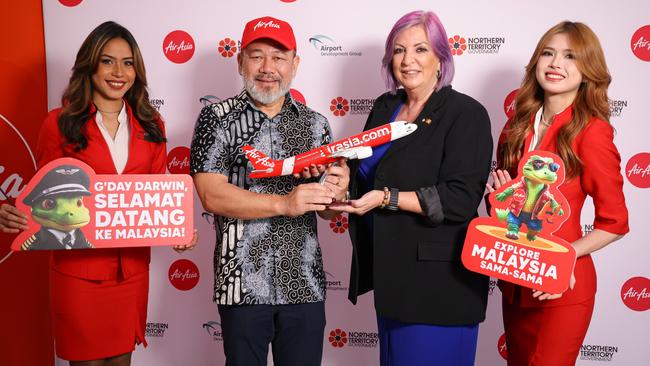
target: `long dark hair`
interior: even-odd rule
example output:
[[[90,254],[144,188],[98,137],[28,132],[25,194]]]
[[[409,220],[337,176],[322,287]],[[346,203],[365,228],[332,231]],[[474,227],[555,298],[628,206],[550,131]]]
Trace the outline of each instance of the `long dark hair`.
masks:
[[[148,135],[148,140],[158,143],[166,141],[159,123],[160,118],[158,112],[150,105],[144,62],[138,45],[132,34],[124,27],[112,21],[108,21],[101,24],[93,30],[83,42],[77,54],[68,85],[62,97],[62,109],[58,118],[58,126],[67,143],[75,146],[76,151],[87,148],[88,141],[82,130],[89,119],[93,93],[92,76],[96,71],[100,60],[101,53],[106,44],[113,39],[118,38],[124,39],[129,45],[133,54],[133,63],[136,76],[133,84],[127,92],[124,97],[132,109],[133,114]]]
[[[537,63],[543,50],[548,44],[553,36],[560,34],[566,34],[576,57],[576,64],[583,77],[583,82],[580,86],[576,97],[573,103],[573,119],[561,128],[557,137],[557,149],[559,154],[566,166],[568,179],[581,175],[583,163],[572,148],[572,143],[576,136],[584,129],[591,118],[595,117],[605,121],[609,121],[610,113],[607,92],[611,79],[606,63],[604,54],[598,38],[590,28],[583,23],[564,21],[549,29],[541,38],[527,66],[523,82],[516,98],[515,116],[509,122],[504,143],[499,146],[498,154],[503,168],[511,171],[517,168],[516,164],[522,155],[522,149],[526,136],[533,127],[530,123],[532,116],[543,106],[544,96],[544,91],[537,81],[535,74]]]

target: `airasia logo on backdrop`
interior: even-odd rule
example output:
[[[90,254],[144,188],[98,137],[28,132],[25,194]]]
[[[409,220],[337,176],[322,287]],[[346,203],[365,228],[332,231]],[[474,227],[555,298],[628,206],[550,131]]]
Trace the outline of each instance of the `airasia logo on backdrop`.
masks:
[[[304,105],[306,105],[306,100],[303,94],[299,91],[295,89],[291,88],[290,91],[290,93],[293,99],[303,104]]]
[[[631,39],[631,49],[635,56],[640,59],[644,61],[650,61],[650,25],[645,25],[637,30],[634,34]]]
[[[2,144],[0,144],[0,156],[5,157],[12,157],[0,160],[0,204],[6,203],[13,204],[16,198],[22,192],[29,180],[34,174],[36,170],[36,163],[31,150],[25,139],[15,126],[0,113],[0,136],[2,136]],[[0,232],[0,263],[10,256],[10,245],[16,235],[5,234]]]
[[[519,89],[515,89],[508,94],[505,99],[503,109],[504,107],[504,112],[506,115],[508,119],[510,119],[514,117],[515,111],[515,104],[517,94]]]
[[[199,271],[197,266],[192,261],[185,259],[180,259],[171,264],[168,273],[170,283],[177,289],[183,291],[187,291],[195,287],[199,280]]]
[[[507,360],[507,349],[505,333],[499,337],[497,345],[498,349],[497,348],[498,352],[503,359]]]
[[[168,154],[167,161],[167,167],[169,172],[173,174],[190,174],[190,149],[184,146],[174,147]]]
[[[643,277],[633,277],[626,281],[621,288],[621,298],[624,304],[629,308],[635,311],[645,311],[650,309],[650,279]]]
[[[642,188],[650,188],[650,153],[644,152],[635,155],[631,157],[628,161],[625,169],[625,173],[630,183],[637,187]]]
[[[63,5],[67,7],[74,7],[78,5],[83,1],[81,0],[59,0],[59,2]]]
[[[195,45],[193,38],[186,32],[181,30],[175,30],[168,34],[165,38],[162,46],[165,56],[171,61],[179,64],[184,63],[191,59],[194,53]]]

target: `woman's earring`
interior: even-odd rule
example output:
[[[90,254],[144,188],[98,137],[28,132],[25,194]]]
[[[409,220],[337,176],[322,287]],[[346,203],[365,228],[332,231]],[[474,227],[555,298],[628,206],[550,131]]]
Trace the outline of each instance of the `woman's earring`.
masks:
[[[436,78],[439,80],[441,77],[441,73],[440,69],[438,69],[436,74]]]

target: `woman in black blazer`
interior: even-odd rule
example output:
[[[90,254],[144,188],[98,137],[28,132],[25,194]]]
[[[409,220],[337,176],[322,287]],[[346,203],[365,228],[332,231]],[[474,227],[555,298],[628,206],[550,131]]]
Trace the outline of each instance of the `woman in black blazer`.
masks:
[[[356,304],[357,296],[374,289],[380,341],[381,365],[473,365],[479,324],[485,317],[489,278],[466,270],[461,264],[460,255],[469,221],[477,216],[476,211],[482,198],[491,163],[492,142],[489,118],[485,108],[475,100],[452,89],[450,85],[454,72],[453,60],[444,28],[433,12],[416,11],[405,15],[395,24],[387,39],[382,71],[390,90],[377,99],[363,130],[368,130],[390,121],[404,120],[418,125],[414,133],[393,142],[373,149],[373,157],[351,164],[351,195],[359,198],[337,208],[350,213],[350,233],[353,246],[349,299]]]

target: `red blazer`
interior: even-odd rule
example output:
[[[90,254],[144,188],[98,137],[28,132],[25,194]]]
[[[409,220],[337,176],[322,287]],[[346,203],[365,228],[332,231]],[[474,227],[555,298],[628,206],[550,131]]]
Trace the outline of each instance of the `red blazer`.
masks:
[[[150,247],[139,247],[137,248],[114,248],[70,251],[60,250],[52,251],[51,264],[52,268],[60,272],[77,277],[92,280],[117,280],[119,272],[125,278],[148,270],[150,258]],[[95,120],[95,107],[91,106],[91,119],[87,122],[82,131],[87,138],[88,144],[87,148],[78,152],[74,152],[74,147],[66,143],[58,127],[58,116],[61,110],[60,108],[51,111],[46,118],[41,128],[36,149],[36,157],[39,168],[56,158],[69,157],[81,160],[93,168],[97,174],[117,174],[110,152]],[[126,104],[131,133],[128,160],[123,172],[125,174],[164,174],[166,167],[166,144],[150,142],[144,139],[145,131],[133,116],[130,106]],[[162,120],[158,122],[163,129]]]
[[[594,228],[616,234],[624,234],[629,231],[627,210],[623,193],[623,179],[620,173],[620,156],[613,142],[613,129],[611,124],[593,117],[573,141],[573,150],[583,162],[583,171],[580,176],[564,182],[559,189],[568,201],[571,212],[570,218],[554,234],[571,243],[582,237],[580,218],[583,205],[587,195],[592,197],[595,209]],[[500,281],[499,286],[504,296],[504,301],[511,303],[515,300],[515,289],[519,288],[521,292],[520,307],[541,307],[580,303],[595,296],[596,288],[596,272],[591,256],[587,255],[577,259],[574,272],[576,284],[573,290],[569,289],[558,300],[540,301],[534,298],[530,289],[522,288],[511,283]],[[572,105],[564,111],[557,115],[553,123],[548,129],[537,149],[557,153],[557,136],[560,128],[572,119]],[[525,141],[524,151],[528,151],[533,137],[534,132],[530,132]],[[502,132],[500,142],[505,137]]]

